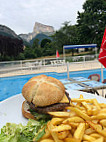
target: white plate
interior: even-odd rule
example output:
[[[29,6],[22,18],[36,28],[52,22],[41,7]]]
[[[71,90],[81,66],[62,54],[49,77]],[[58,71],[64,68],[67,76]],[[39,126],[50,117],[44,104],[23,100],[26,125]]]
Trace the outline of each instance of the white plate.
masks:
[[[28,120],[23,117],[22,114],[21,109],[22,103],[24,100],[23,96],[20,94],[18,95],[16,95],[4,101],[0,102],[0,128],[1,128],[8,122],[16,123],[17,124],[22,123],[24,125],[26,124]],[[80,91],[79,91],[72,90],[68,91],[70,95],[71,98],[78,98],[81,93],[84,97],[85,98],[95,98],[99,101],[98,102],[102,103],[106,103],[106,99],[102,97],[98,96],[88,93]]]

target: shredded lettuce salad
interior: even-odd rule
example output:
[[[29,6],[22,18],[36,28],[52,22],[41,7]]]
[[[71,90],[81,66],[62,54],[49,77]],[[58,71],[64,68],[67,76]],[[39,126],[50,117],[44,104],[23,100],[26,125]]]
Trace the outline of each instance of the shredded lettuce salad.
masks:
[[[0,138],[0,142],[38,142],[40,139],[45,133],[45,129],[48,121],[51,120],[51,116],[47,114],[40,114],[30,109],[31,110],[29,110],[32,115],[33,113],[33,116],[37,119],[35,120],[29,119],[29,120],[26,126],[24,126],[21,124],[10,123],[6,123],[6,125],[1,128]]]
[[[28,125],[24,126],[21,124],[10,123],[6,123],[6,125],[1,128],[0,138],[0,142],[38,142],[43,135],[45,134],[45,130],[47,122],[48,121],[40,120],[41,121],[32,120],[30,119],[27,124]]]

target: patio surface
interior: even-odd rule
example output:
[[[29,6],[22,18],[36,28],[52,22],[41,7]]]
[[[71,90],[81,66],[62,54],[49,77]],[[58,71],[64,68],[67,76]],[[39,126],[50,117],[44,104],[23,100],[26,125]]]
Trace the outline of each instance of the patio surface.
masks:
[[[56,72],[60,73],[63,72],[67,72],[67,64],[65,64],[61,65],[47,66],[42,66],[35,69],[31,68],[27,69],[14,71],[5,73],[1,73],[0,76],[1,77],[6,77],[11,76],[22,75],[33,74],[37,73],[52,72]],[[97,60],[95,61],[91,62],[93,61],[78,63],[80,62],[70,63],[69,66],[69,71],[73,71],[88,70],[101,68],[101,65]]]

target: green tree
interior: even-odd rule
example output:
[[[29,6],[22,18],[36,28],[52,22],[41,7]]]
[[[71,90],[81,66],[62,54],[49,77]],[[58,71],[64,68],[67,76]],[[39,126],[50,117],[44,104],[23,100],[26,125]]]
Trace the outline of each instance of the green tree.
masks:
[[[56,52],[56,48],[55,50],[53,42],[49,42],[51,43],[47,42],[42,50],[43,52],[43,56],[48,56],[49,55],[50,56],[55,54]]]
[[[21,39],[15,38],[11,38],[10,36],[6,36],[0,35],[0,53],[1,59],[6,60],[14,60],[16,56],[17,57],[22,51],[23,53],[23,41]]]
[[[24,53],[20,53],[17,57],[16,59],[21,60],[25,60],[25,56]]]
[[[85,0],[87,1],[83,4],[83,8],[84,12],[78,12],[77,22],[78,24],[77,23],[78,31],[79,31],[78,34],[80,40],[80,44],[95,43],[100,47],[101,42],[102,40],[103,34],[106,24],[106,1],[104,0]]]
[[[32,48],[39,48],[39,39],[35,39],[33,42]]]
[[[61,54],[63,51],[63,46],[66,45],[73,45],[74,43],[74,45],[79,43],[78,33],[77,30],[77,26],[75,25],[71,25],[70,22],[66,22],[62,25],[64,26],[57,31],[56,32],[53,37],[53,38],[55,42],[54,42],[57,47],[56,48]],[[73,51],[74,50],[70,50],[72,53]],[[68,51],[69,53],[69,49]]]
[[[35,39],[33,42],[32,49],[35,54],[37,57],[41,57],[42,55],[42,50],[39,44],[39,39]]]
[[[37,56],[32,48],[28,47],[26,47],[24,51],[24,54],[25,58],[29,59],[32,58],[36,58]]]
[[[44,47],[47,43],[51,43],[51,40],[49,39],[43,39],[41,42],[41,48],[45,48]]]

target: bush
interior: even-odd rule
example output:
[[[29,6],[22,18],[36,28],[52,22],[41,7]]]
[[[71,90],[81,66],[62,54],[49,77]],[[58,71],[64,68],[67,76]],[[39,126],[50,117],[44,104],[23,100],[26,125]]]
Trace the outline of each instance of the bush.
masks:
[[[33,49],[31,48],[29,48],[27,47],[24,52],[24,55],[26,59],[34,58],[38,57],[37,56]]]
[[[19,60],[25,60],[25,58],[24,53],[20,53],[17,58]]]

